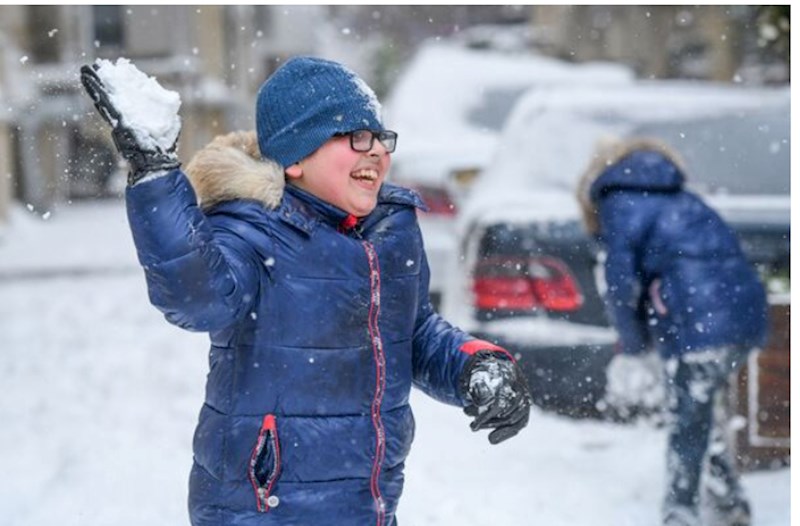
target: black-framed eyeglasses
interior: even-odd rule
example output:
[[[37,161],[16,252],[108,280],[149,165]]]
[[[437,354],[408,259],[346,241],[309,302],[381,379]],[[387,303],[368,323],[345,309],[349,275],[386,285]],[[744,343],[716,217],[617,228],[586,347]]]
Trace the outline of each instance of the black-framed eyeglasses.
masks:
[[[396,148],[398,133],[388,130],[378,131],[374,131],[366,129],[362,129],[349,132],[336,134],[336,136],[349,136],[351,149],[355,151],[360,152],[368,152],[373,148],[375,137],[381,143],[388,153],[393,153]]]

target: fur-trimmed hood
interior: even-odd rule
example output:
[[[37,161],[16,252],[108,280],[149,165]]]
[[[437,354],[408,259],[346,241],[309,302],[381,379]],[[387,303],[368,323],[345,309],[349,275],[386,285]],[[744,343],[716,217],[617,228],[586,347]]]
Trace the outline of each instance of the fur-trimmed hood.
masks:
[[[685,171],[683,161],[675,150],[658,139],[637,137],[625,139],[608,138],[598,141],[588,167],[580,179],[577,189],[577,195],[586,229],[591,235],[599,234],[599,224],[597,208],[598,192],[603,189],[596,184],[601,177],[608,178],[607,187],[638,187],[654,189],[678,188],[683,184]],[[624,167],[622,175],[612,172],[615,166],[620,165],[630,159],[637,168],[643,168],[642,164],[630,157],[637,153],[656,154],[665,170],[638,169],[634,170],[629,167]]]
[[[255,131],[239,131],[216,137],[212,142],[196,153],[184,170],[196,193],[199,205],[206,209],[219,203],[236,199],[249,199],[261,202],[268,208],[276,208],[282,198],[285,183],[283,167],[273,161],[261,157]]]

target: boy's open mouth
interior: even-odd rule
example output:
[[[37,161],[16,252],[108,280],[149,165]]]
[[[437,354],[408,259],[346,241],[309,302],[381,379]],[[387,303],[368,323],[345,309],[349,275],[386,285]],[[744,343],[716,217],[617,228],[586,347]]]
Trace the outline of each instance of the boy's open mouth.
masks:
[[[361,169],[351,173],[351,177],[358,180],[369,181],[376,181],[378,178],[378,174],[377,170],[373,169]]]

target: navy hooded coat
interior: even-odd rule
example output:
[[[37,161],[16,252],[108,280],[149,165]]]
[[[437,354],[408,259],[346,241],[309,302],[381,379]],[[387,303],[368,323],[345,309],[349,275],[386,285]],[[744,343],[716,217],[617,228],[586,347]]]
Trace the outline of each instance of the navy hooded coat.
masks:
[[[623,352],[635,354],[644,351],[650,343],[660,349],[662,356],[668,357],[705,349],[729,345],[751,347],[763,345],[767,327],[767,309],[765,291],[754,269],[744,256],[735,233],[722,219],[697,196],[683,188],[684,175],[668,155],[650,150],[635,150],[625,155],[599,173],[589,189],[589,199],[596,206],[600,241],[607,249],[605,268],[609,311],[619,332]]]
[[[415,211],[422,204],[416,194],[384,183],[376,209],[353,228],[343,231],[344,212],[292,186],[282,192],[283,171],[272,169],[274,188],[254,190],[247,180],[263,187],[265,178],[251,175],[265,165],[242,153],[241,136],[216,141],[188,165],[191,181],[179,170],[128,188],[126,196],[130,223],[141,264],[145,269],[151,302],[173,323],[188,330],[209,332],[211,343],[206,393],[194,439],[194,463],[190,483],[190,515],[194,526],[271,525],[392,525],[403,484],[403,468],[414,434],[414,421],[408,400],[412,383],[436,399],[458,406],[465,405],[458,388],[459,376],[470,354],[480,349],[502,350],[452,327],[432,309],[428,296],[428,269]],[[254,133],[245,138],[251,152],[256,150]]]

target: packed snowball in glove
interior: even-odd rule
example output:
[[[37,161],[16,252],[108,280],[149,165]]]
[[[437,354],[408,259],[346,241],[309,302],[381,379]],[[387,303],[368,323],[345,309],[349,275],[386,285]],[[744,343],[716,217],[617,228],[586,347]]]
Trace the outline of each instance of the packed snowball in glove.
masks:
[[[116,64],[101,59],[90,65],[82,66],[80,72],[81,82],[101,116],[112,126],[112,137],[119,154],[128,161],[131,169],[128,175],[128,184],[132,185],[151,174],[162,174],[181,165],[176,153],[181,124],[178,114],[180,99],[177,93],[163,89],[155,79],[145,75],[126,59],[118,59]]]
[[[473,355],[466,365],[460,379],[461,391],[468,404],[464,409],[465,414],[476,418],[470,425],[473,431],[484,429],[493,429],[489,435],[489,443],[496,444],[514,436],[528,424],[532,399],[527,381],[516,363],[504,356],[487,350],[482,350]]]
[[[136,137],[138,143],[147,149],[168,151],[177,140],[181,127],[181,122],[178,113],[181,103],[179,93],[162,88],[155,78],[147,76],[126,58],[118,58],[116,63],[101,58],[95,62],[97,75],[102,82],[110,99],[122,118],[122,124],[130,129]]]

